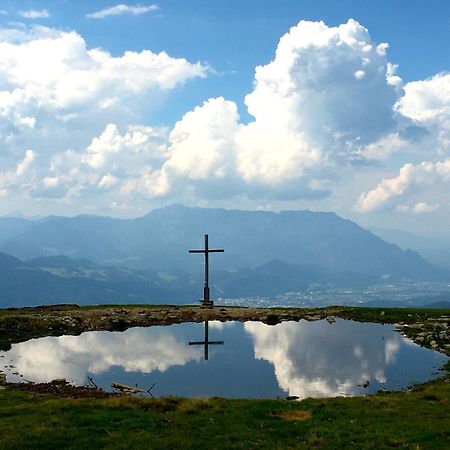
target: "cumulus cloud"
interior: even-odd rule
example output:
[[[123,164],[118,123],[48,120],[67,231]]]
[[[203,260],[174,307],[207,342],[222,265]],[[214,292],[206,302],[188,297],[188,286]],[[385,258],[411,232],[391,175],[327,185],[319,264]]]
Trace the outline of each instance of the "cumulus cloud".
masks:
[[[448,184],[450,180],[450,158],[446,160],[434,163],[432,162],[425,162],[415,165],[409,163],[404,165],[400,170],[398,175],[392,178],[383,179],[375,188],[361,195],[358,200],[357,206],[359,210],[365,212],[387,207],[393,207],[400,201],[404,201],[418,192],[422,192],[424,188],[433,186],[437,183],[444,183]],[[419,202],[412,207],[403,205],[399,206],[399,211],[428,212],[438,209],[439,204],[428,205],[424,202]]]
[[[132,125],[133,121],[147,110],[142,106],[143,99],[157,101],[175,88],[194,78],[207,76],[207,67],[199,63],[191,63],[182,58],[173,58],[164,52],[156,53],[146,50],[139,52],[128,51],[119,56],[113,56],[100,48],[89,49],[81,36],[75,32],[67,32],[40,26],[2,30],[0,45],[2,60],[0,64],[0,140],[4,150],[0,156],[2,166],[13,165],[27,148],[32,147],[39,160],[38,171],[42,182],[32,188],[31,196],[62,195],[66,185],[68,197],[74,198],[73,193],[90,192],[82,182],[98,186],[100,192],[105,192],[115,184],[107,174],[121,180],[115,173],[121,161],[127,160],[133,174],[136,167],[149,166],[155,158],[160,158],[162,139],[165,133],[162,128]],[[80,175],[78,187],[72,186],[83,165],[98,172]],[[118,137],[111,124],[121,123],[125,135]],[[22,183],[20,178],[4,174],[11,189],[13,182]],[[64,165],[64,173],[58,171]]]
[[[410,118],[417,124],[428,130],[433,140],[430,145],[439,155],[448,155],[450,152],[450,73],[442,73],[425,80],[410,82],[405,85],[405,94],[398,102],[396,106],[399,112],[406,117]]]
[[[136,15],[140,15],[155,11],[159,9],[159,6],[155,4],[144,6],[137,5],[133,6],[128,5],[124,4],[119,4],[112,7],[109,7],[96,12],[87,14],[86,17],[96,19],[102,19],[110,16],[114,16],[126,14]]]
[[[402,114],[420,123],[425,123],[450,115],[450,73],[440,73],[426,80],[416,81],[408,83],[404,86],[405,94],[399,101],[397,107]]]
[[[37,10],[32,9],[30,10],[20,10],[18,11],[18,15],[24,18],[29,19],[34,19],[49,18],[50,14],[47,9]]]
[[[301,22],[280,39],[273,62],[256,68],[254,89],[244,100],[253,119],[248,125],[240,122],[236,104],[223,98],[210,99],[184,116],[176,125],[169,136],[168,158],[159,170],[146,172],[140,180],[130,181],[129,189],[139,191],[149,196],[180,195],[180,189],[204,198],[212,195],[229,197],[243,192],[262,198],[320,198],[329,193],[317,185],[326,186],[328,180],[333,178],[336,165],[351,164],[353,160],[361,157],[363,147],[377,141],[395,129],[397,112],[393,110],[401,88],[401,81],[386,58],[387,44],[374,44],[366,29],[352,19],[338,27],[328,27],[322,22]],[[372,148],[366,154],[376,153]]]
[[[419,190],[446,179],[437,169],[430,169],[434,175],[428,175],[418,160],[437,167],[448,160],[450,147],[449,92],[450,74],[440,74],[427,80],[405,83],[397,74],[397,66],[387,61],[388,44],[373,42],[367,29],[353,19],[344,24],[330,28],[322,22],[301,21],[280,39],[272,61],[255,69],[254,89],[245,98],[245,106],[252,119],[246,124],[241,120],[236,102],[220,97],[208,99],[182,116],[172,128],[149,126],[146,111],[168,92],[192,79],[205,77],[209,71],[206,65],[147,50],[114,56],[102,49],[89,49],[80,34],[41,27],[0,30],[0,50],[3,56],[0,69],[0,141],[6,150],[0,159],[11,167],[21,159],[26,148],[31,148],[37,154],[39,182],[29,193],[32,197],[53,198],[76,205],[77,199],[89,198],[92,204],[129,204],[131,195],[136,202],[243,200],[259,203],[322,199],[336,192],[336,186],[355,174],[392,169],[394,159],[400,173],[392,177],[382,176],[376,186],[363,193],[351,191],[352,204],[358,199],[357,211],[368,212],[386,207],[409,212],[428,212],[438,207],[439,202],[430,198],[417,197]],[[118,5],[93,14],[111,15],[122,13],[138,14],[141,8],[155,9],[155,5],[141,6]]]
[[[427,213],[436,211],[439,207],[439,204],[429,204],[426,202],[418,202],[418,203],[411,205],[409,205],[401,204],[396,207],[396,210],[402,212],[411,212],[420,214],[421,213]]]
[[[142,126],[129,126],[122,134],[116,124],[109,123],[98,137],[94,137],[84,152],[77,152],[71,149],[57,153],[51,158],[47,171],[48,175],[31,195],[39,197],[58,198],[65,202],[72,201],[84,195],[95,195],[98,187],[100,192],[105,193],[115,187],[126,191],[128,180],[141,177],[144,170],[153,167],[159,167],[166,151],[167,132],[165,128],[154,128]]]
[[[0,196],[4,197],[4,196],[15,193],[18,190],[23,190],[30,187],[34,181],[34,177],[31,171],[33,163],[36,158],[36,154],[32,149],[28,149],[25,153],[24,157],[16,165],[15,169],[7,171],[0,172]]]
[[[397,102],[396,109],[406,118],[410,119],[414,125],[413,130],[421,130],[421,135],[413,134],[415,144],[431,159],[420,163],[407,163],[402,166],[395,177],[382,179],[374,188],[360,195],[356,207],[363,212],[385,209],[416,213],[434,212],[442,206],[436,199],[441,196],[440,191],[448,188],[450,175],[450,162],[448,158],[450,153],[450,74],[442,73],[425,80],[410,82],[404,86],[405,94]],[[382,154],[387,151],[391,153],[396,150],[414,145],[404,140],[397,134],[382,146],[382,151],[376,145],[365,150],[377,154]],[[419,197],[426,194],[432,199],[427,202]]]

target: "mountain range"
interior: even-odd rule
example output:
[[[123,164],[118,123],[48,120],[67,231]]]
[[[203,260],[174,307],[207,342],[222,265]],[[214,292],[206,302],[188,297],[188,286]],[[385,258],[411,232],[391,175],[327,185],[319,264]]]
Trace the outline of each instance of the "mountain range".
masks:
[[[403,249],[411,249],[416,251],[430,263],[440,268],[450,270],[450,236],[425,236],[418,234],[396,229],[376,228],[375,227],[370,229],[372,232],[386,241],[397,245]]]
[[[203,247],[203,234],[209,233],[211,246],[225,248],[225,253],[211,255],[211,271],[216,295],[232,297],[263,295],[268,296],[290,291],[306,290],[313,285],[348,286],[407,280],[440,281],[450,280],[449,273],[430,264],[417,253],[388,243],[355,223],[331,213],[304,211],[271,212],[192,208],[175,205],[155,210],[140,218],[126,220],[95,216],[58,217],[52,216],[37,220],[6,217],[0,219],[0,284],[0,306],[68,302],[83,304],[94,303],[180,303],[196,301],[201,293],[203,266],[203,256],[188,254],[189,249]]]

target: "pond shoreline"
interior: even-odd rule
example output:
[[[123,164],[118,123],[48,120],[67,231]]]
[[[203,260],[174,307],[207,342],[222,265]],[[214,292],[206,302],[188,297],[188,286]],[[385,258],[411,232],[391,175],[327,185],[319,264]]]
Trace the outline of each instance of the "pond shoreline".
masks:
[[[129,328],[136,327],[163,326],[186,322],[202,322],[206,320],[233,321],[257,321],[272,325],[282,322],[305,320],[309,321],[326,320],[331,324],[338,318],[363,322],[385,323],[396,324],[396,330],[419,345],[430,348],[450,356],[450,310],[370,308],[333,306],[322,308],[253,308],[217,306],[213,308],[204,308],[196,306],[146,305],[116,305],[85,307],[74,305],[56,305],[43,307],[0,309],[0,350],[8,350],[12,344],[35,338],[46,336],[77,335],[87,331],[124,331]],[[28,383],[6,383],[0,371],[0,385],[33,392],[71,397],[102,398],[113,395],[91,387],[74,387],[60,380],[55,382],[38,384]]]

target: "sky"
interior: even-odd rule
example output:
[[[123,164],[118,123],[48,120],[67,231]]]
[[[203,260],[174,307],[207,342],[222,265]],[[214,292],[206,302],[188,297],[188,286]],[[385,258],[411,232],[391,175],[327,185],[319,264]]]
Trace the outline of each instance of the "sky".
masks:
[[[191,206],[260,210],[308,209],[333,212],[367,226],[404,229],[422,234],[449,235],[450,202],[450,3],[446,0],[339,0],[189,0],[171,0],[152,2],[4,0],[0,2],[0,215],[19,211],[28,216],[94,214],[136,218],[158,207],[176,203]]]

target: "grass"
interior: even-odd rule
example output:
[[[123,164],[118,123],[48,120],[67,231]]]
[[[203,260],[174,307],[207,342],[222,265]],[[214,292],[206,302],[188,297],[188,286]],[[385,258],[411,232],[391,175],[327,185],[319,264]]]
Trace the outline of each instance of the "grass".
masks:
[[[379,322],[381,321],[393,323],[401,321],[408,322],[419,320],[423,320],[442,317],[444,315],[450,316],[450,309],[437,309],[415,308],[391,308],[369,307],[342,307],[338,306],[336,307],[339,311],[339,316],[345,318],[347,317],[355,320],[364,321]]]
[[[32,394],[8,388],[0,391],[0,449],[89,448],[180,448],[187,449],[218,448],[276,448],[280,449],[297,448],[356,448],[372,449],[395,448],[420,449],[449,449],[450,445],[450,385],[449,377],[413,387],[409,392],[353,398],[309,399],[299,402],[271,400],[180,399],[176,398],[154,399],[141,399],[126,397],[113,397],[102,400],[71,399]]]

